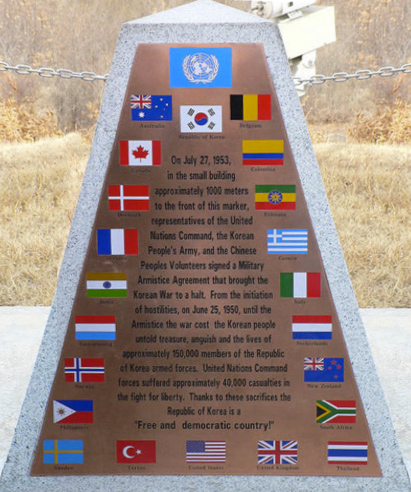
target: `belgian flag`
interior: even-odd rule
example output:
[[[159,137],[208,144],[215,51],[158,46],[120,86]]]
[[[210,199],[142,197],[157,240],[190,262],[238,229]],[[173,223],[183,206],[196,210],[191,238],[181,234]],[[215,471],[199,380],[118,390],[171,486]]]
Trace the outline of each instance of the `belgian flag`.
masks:
[[[230,98],[231,120],[254,121],[271,120],[271,95],[231,95]]]

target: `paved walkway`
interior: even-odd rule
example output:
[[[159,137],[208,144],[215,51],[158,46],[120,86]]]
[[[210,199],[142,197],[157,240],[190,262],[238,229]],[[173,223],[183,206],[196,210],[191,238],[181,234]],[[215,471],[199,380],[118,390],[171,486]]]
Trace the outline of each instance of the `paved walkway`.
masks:
[[[393,422],[409,473],[411,473],[411,309],[367,309],[361,311],[367,334],[391,414]],[[4,465],[38,350],[49,311],[49,307],[0,307],[0,473]]]

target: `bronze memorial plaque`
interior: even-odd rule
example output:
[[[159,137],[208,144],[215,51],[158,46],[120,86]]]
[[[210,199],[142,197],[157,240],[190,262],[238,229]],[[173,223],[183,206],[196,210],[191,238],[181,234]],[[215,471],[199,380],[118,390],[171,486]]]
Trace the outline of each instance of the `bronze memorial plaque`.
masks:
[[[136,55],[80,281],[32,467],[32,475],[271,475],[382,476],[297,172],[262,45],[256,44],[177,45],[139,44]]]

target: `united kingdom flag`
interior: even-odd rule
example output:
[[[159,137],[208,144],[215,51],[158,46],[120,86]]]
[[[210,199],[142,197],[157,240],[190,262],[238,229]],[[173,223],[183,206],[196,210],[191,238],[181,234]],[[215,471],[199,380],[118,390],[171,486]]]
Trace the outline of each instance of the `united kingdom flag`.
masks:
[[[131,109],[141,109],[145,108],[149,109],[152,107],[151,102],[151,95],[131,95],[131,100],[130,98],[131,105]]]
[[[324,358],[316,358],[304,357],[304,371],[323,371],[324,369]]]
[[[283,440],[278,441],[258,441],[258,464],[270,465],[277,464],[281,464],[296,465],[298,461],[298,441],[293,440],[289,441]]]

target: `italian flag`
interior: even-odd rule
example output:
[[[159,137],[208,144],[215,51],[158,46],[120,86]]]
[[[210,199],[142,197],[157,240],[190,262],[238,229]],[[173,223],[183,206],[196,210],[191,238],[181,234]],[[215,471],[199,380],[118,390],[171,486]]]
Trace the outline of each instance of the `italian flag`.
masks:
[[[291,273],[280,273],[280,297],[297,298],[317,298],[321,297],[321,274],[313,272],[295,272]]]
[[[127,166],[152,166],[161,165],[161,141],[120,141],[120,165]]]

